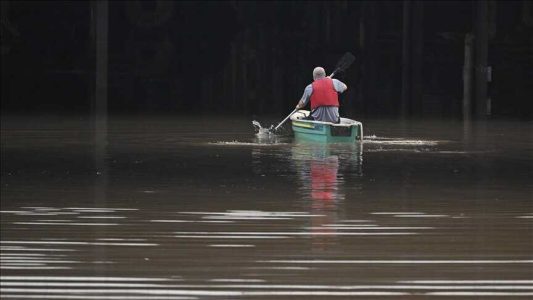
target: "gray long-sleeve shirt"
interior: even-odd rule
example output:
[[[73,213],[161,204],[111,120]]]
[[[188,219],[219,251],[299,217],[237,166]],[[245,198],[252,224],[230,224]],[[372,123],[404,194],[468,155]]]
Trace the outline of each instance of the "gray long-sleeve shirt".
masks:
[[[322,106],[316,108],[312,113],[313,118],[318,121],[331,122],[335,123],[339,121],[339,116],[338,107],[332,106]],[[313,91],[312,84],[309,84],[304,90],[304,92],[300,101],[305,105],[307,105],[309,101]],[[344,92],[347,88],[346,84],[336,79],[332,79],[334,88],[338,93]]]

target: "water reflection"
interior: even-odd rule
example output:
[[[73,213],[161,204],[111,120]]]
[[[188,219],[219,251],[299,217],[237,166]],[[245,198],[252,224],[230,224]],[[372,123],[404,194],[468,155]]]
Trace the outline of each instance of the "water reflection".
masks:
[[[95,113],[93,121],[94,130],[94,162],[96,173],[96,177],[94,183],[94,200],[93,198],[94,207],[99,207],[103,208],[108,207],[108,194],[109,176],[108,155],[107,151],[108,145],[108,120],[106,108],[106,100],[105,96],[99,95],[97,106],[101,106]],[[92,252],[95,261],[107,259],[107,249],[104,247],[96,247],[93,253]],[[92,226],[91,228],[94,236],[101,236],[105,235],[106,229],[102,228],[102,226]],[[95,264],[94,268],[95,272],[104,272],[106,267],[105,264]],[[100,223],[103,224],[115,224],[113,223]],[[83,224],[92,224],[90,223],[80,223]]]
[[[291,146],[291,161],[298,178],[300,186],[299,192],[304,200],[306,200],[305,204],[312,215],[310,228],[313,239],[313,250],[323,250],[335,244],[337,229],[332,225],[337,224],[342,217],[343,205],[345,198],[346,175],[355,175],[355,178],[362,176],[362,144],[326,144],[297,142]],[[358,185],[357,180],[351,180],[350,185]]]
[[[408,298],[435,296],[500,298],[514,296],[532,296],[532,258],[531,153],[531,124],[444,123],[399,127],[389,121],[369,127],[377,134],[365,137],[364,176],[361,149],[358,145],[301,144],[284,135],[252,138],[228,119],[210,122],[210,132],[197,131],[206,123],[152,120],[149,125],[130,119],[110,124],[107,138],[103,130],[93,147],[93,130],[76,131],[48,122],[33,120],[29,127],[2,126],[2,149],[0,243],[1,299],[205,299],[209,298],[240,299],[316,299],[393,296]]]

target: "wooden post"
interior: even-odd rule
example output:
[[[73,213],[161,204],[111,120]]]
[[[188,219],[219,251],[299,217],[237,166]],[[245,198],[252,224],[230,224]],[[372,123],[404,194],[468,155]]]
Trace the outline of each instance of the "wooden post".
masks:
[[[472,92],[472,78],[473,60],[472,56],[473,36],[470,32],[465,37],[464,54],[463,77],[463,101],[462,110],[463,120],[469,120],[471,116],[472,110],[471,106]]]

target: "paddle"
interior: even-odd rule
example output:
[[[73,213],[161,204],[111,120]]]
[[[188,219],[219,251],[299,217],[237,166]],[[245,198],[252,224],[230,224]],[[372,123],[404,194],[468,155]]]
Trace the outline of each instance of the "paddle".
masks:
[[[346,52],[341,58],[338,62],[335,69],[329,76],[331,79],[337,73],[345,70],[352,64],[355,59],[355,58],[350,52]],[[275,131],[291,117],[295,112],[299,110],[300,109],[296,108],[272,130],[268,129],[271,131]]]
[[[285,123],[287,119],[291,116],[297,111],[300,109],[297,108],[295,109],[284,119],[272,130],[275,131],[276,131],[281,125]]]
[[[345,70],[354,62],[355,58],[350,52],[348,52],[344,54],[339,61],[336,66],[336,68],[331,74],[329,77],[332,78],[336,73],[341,72]]]

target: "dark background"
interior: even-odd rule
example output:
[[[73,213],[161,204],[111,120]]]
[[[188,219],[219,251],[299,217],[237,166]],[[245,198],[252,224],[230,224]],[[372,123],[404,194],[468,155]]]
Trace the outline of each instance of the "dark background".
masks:
[[[349,50],[356,56],[355,64],[337,77],[348,84],[350,90],[341,97],[341,113],[355,117],[461,117],[463,92],[463,73],[465,34],[474,32],[479,16],[479,2],[473,1],[233,1],[195,2],[135,1],[110,1],[108,8],[108,108],[110,113],[163,113],[274,114],[282,116],[291,111],[311,78],[312,69],[319,64],[330,73],[340,57]],[[90,114],[93,109],[95,81],[95,2],[84,1],[2,1],[2,113],[67,113]],[[533,5],[528,1],[485,1],[488,23],[483,28],[488,36],[487,65],[492,66],[492,81],[487,84],[487,93],[492,102],[491,117],[531,119],[533,94]],[[472,115],[478,114],[474,95]],[[411,27],[404,31],[407,18]],[[406,37],[411,43],[405,48]]]

